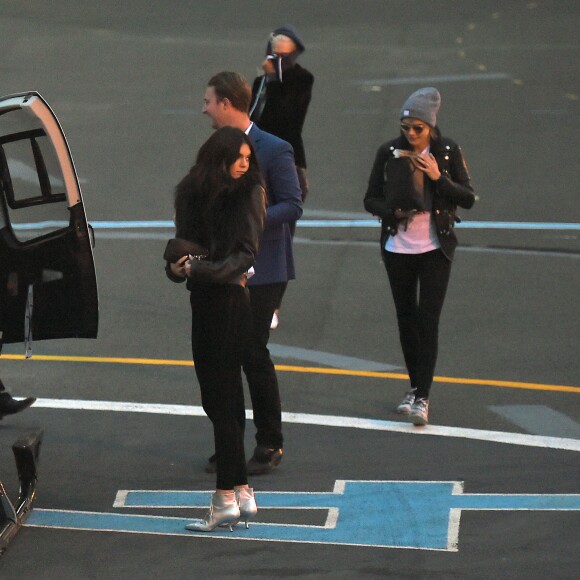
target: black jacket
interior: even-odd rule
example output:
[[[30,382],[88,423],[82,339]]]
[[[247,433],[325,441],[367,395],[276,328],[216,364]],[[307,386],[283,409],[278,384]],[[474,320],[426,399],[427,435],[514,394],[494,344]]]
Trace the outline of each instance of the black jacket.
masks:
[[[306,161],[302,135],[302,131],[309,104],[311,99],[314,77],[310,72],[296,63],[292,68],[284,71],[282,83],[276,79],[266,83],[266,99],[264,107],[259,118],[252,116],[252,120],[263,130],[272,134],[290,143],[294,150],[295,162],[297,166],[306,168]],[[254,81],[252,89],[252,102],[255,99],[263,77],[257,77]]]
[[[185,221],[176,215],[176,223],[184,226],[177,226],[176,237],[190,240],[209,249],[209,256],[206,260],[192,260],[191,275],[187,278],[188,288],[197,283],[209,283],[220,284],[229,283],[245,285],[247,271],[255,263],[263,231],[266,212],[266,198],[264,189],[257,185],[249,191],[240,192],[221,201],[219,226],[210,231],[207,227],[190,228],[191,220]],[[181,282],[185,279],[174,276],[167,264],[166,273],[172,281]]]
[[[440,136],[430,142],[430,151],[437,161],[441,174],[440,180],[430,182],[433,199],[431,212],[435,221],[436,231],[443,253],[451,261],[458,242],[454,230],[454,223],[460,219],[455,215],[457,206],[468,209],[472,207],[475,201],[475,197],[466,164],[460,147],[454,141]],[[384,252],[385,243],[390,235],[397,235],[398,221],[393,214],[396,209],[411,209],[401,207],[397,192],[401,188],[411,188],[409,171],[400,171],[400,167],[408,167],[409,159],[394,158],[393,152],[397,149],[411,149],[405,137],[401,137],[383,144],[378,150],[369,180],[367,191],[364,200],[365,210],[381,218],[381,251]]]

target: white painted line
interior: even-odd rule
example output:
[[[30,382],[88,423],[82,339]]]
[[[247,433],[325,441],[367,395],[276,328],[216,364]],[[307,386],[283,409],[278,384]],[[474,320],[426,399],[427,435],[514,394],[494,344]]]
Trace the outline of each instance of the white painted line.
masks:
[[[448,540],[447,551],[458,552],[459,537],[459,533],[461,514],[462,510],[458,508],[452,508],[449,513],[448,534]]]
[[[171,415],[198,416],[206,416],[201,406],[172,405],[106,401],[86,400],[56,399],[49,399],[39,398],[34,404],[34,408],[46,408],[70,410],[103,411],[156,414]]]
[[[340,511],[338,508],[328,508],[328,515],[324,527],[326,529],[336,529]]]
[[[393,78],[383,79],[367,79],[355,81],[353,84],[363,86],[395,86],[413,84],[419,84],[423,85],[450,82],[494,81],[497,80],[507,80],[511,78],[507,73],[473,73],[471,74],[451,75],[412,77]]]
[[[401,422],[362,418],[298,413],[282,412],[282,422],[287,423],[322,426],[405,433],[411,435],[450,437],[524,446],[580,452],[580,440],[564,438],[464,428],[431,425],[420,427]],[[73,410],[122,412],[190,416],[206,416],[201,406],[176,405],[105,401],[60,399],[47,399],[41,398],[36,401],[34,408],[44,408]],[[246,410],[247,419],[253,418],[252,410]]]
[[[113,504],[113,507],[117,508],[124,507],[127,499],[127,497],[129,490],[119,490],[117,493],[115,500]]]

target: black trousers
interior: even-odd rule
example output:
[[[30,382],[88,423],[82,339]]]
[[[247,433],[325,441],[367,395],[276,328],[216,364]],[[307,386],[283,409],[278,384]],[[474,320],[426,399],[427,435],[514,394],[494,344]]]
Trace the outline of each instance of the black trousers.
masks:
[[[451,268],[451,263],[440,250],[440,249],[420,254],[404,254],[384,252],[384,260],[389,279],[396,310],[401,345],[412,387],[417,389],[415,398],[428,398],[434,374],[438,351],[438,335],[439,321],[448,285]]]
[[[270,334],[270,326],[274,310],[278,307],[285,287],[285,283],[274,283],[261,285],[249,286],[251,311],[252,315],[252,329],[243,360],[243,369],[247,379],[252,402],[254,421],[256,429],[256,440],[258,445],[270,448],[283,448],[283,442],[281,415],[281,405],[279,389],[276,372],[267,346]]]
[[[192,352],[196,373],[201,389],[202,407],[213,424],[217,466],[216,489],[228,489],[247,484],[247,476],[244,446],[245,410],[241,369],[244,352],[250,331],[251,317],[248,291],[240,286],[232,284],[192,285],[190,295],[192,314]]]

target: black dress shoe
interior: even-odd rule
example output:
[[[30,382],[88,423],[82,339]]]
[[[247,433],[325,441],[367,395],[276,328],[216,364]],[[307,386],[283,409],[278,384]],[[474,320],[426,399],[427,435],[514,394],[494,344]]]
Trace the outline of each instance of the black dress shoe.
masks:
[[[268,448],[260,446],[257,446],[252,457],[247,464],[247,471],[248,475],[258,475],[270,473],[272,471],[279,465],[282,459],[283,450],[280,448]]]
[[[17,400],[12,397],[9,393],[4,392],[0,394],[0,419],[7,415],[14,414],[22,411],[26,409],[32,405],[36,400],[33,396],[22,400]]]
[[[208,473],[213,474],[217,472],[217,465],[216,454],[213,454],[208,460],[208,461],[205,467],[205,472]]]

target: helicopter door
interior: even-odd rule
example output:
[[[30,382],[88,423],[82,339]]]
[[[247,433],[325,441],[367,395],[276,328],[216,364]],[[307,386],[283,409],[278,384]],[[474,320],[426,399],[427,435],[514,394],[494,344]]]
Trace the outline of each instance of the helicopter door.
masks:
[[[92,230],[87,222],[78,180],[71,154],[59,121],[39,93],[30,92],[0,98],[0,332],[3,343],[63,338],[96,338],[98,327],[98,295],[92,248],[93,240]]]

